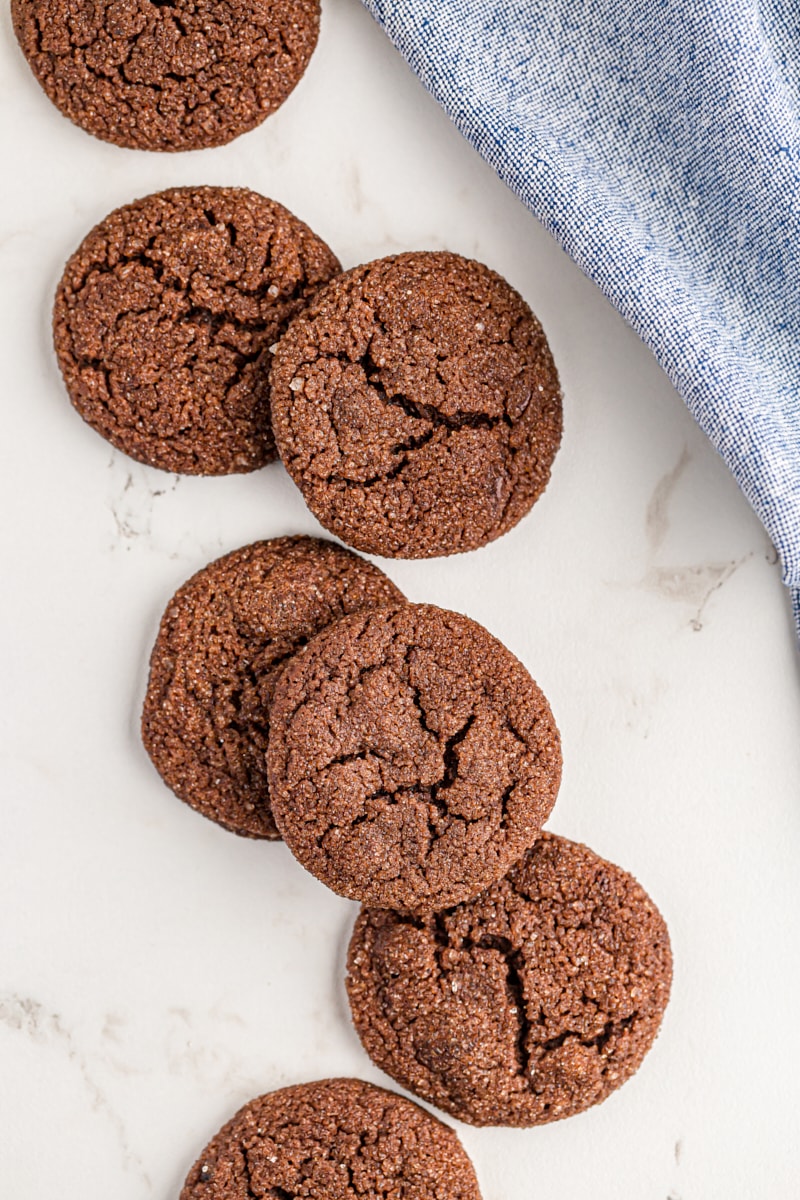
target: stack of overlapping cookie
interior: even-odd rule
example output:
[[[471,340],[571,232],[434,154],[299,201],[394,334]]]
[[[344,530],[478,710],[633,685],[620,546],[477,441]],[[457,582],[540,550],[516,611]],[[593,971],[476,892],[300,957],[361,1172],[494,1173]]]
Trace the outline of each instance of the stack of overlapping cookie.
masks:
[[[561,399],[555,367],[541,326],[522,299],[506,282],[482,264],[445,252],[405,253],[343,272],[328,245],[282,206],[246,189],[174,188],[119,208],[90,232],[68,263],[55,297],[54,328],[56,351],[69,395],[81,416],[117,448],[150,465],[175,472],[215,475],[256,470],[279,454],[316,517],[338,537],[367,553],[418,558],[475,549],[506,532],[526,514],[546,485],[561,436]]]
[[[347,985],[354,1025],[373,1061],[415,1095],[472,1124],[534,1125],[572,1115],[602,1100],[637,1069],[656,1035],[671,987],[671,954],[665,922],[635,879],[586,848],[543,830],[562,778],[560,739],[548,702],[523,665],[487,631],[463,615],[407,601],[383,572],[346,548],[314,538],[288,537],[243,547],[201,570],[178,591],[165,612],[153,653],[142,722],[144,744],[167,785],[194,808],[239,835],[283,839],[299,861],[335,891],[363,903],[350,942]],[[279,455],[321,524],[356,550],[391,557],[429,557],[474,549],[505,533],[527,513],[546,485],[561,436],[560,386],[543,330],[520,296],[489,268],[450,253],[406,253],[343,272],[327,245],[281,205],[242,188],[170,189],[117,210],[88,235],[66,267],[55,301],[54,342],[68,392],[79,413],[118,449],[162,470],[212,475],[254,470]],[[69,22],[49,21],[58,0],[13,0],[15,28],[40,82],[66,114],[98,136],[138,148],[173,149],[219,144],[259,122],[298,82],[317,37],[317,0],[178,4],[86,6]],[[206,1148],[184,1184],[183,1200],[292,1196],[480,1200],[476,1178],[455,1134],[408,1100],[354,1079],[290,1087],[247,1104]]]
[[[637,882],[584,847],[542,831],[561,784],[561,741],[547,700],[521,663],[490,633],[465,616],[406,600],[382,571],[343,546],[309,537],[286,537],[241,548],[203,569],[180,589],[165,612],[153,653],[142,724],[144,744],[167,784],[194,808],[238,834],[283,839],[298,860],[336,892],[363,903],[350,946],[347,986],[355,1025],[372,1060],[414,1094],[473,1124],[532,1125],[571,1115],[603,1099],[635,1071],[656,1035],[669,992],[672,959],[664,921]],[[116,211],[90,234],[68,264],[56,297],[55,343],[69,393],[81,414],[119,448],[160,468],[214,474],[253,469],[279,453],[320,522],[358,549],[394,557],[426,557],[475,548],[502,534],[528,511],[546,484],[562,431],[558,377],[541,326],[516,292],[486,267],[447,253],[408,253],[343,272],[329,248],[283,207],[245,190],[202,188],[164,192]],[[186,1195],[235,1196],[244,1170],[260,1174],[257,1194],[295,1193],[281,1163],[314,1151],[284,1130],[284,1109],[312,1113],[319,1098],[297,1087],[248,1105],[215,1140],[187,1184]],[[417,1108],[356,1083],[315,1084],[332,1114],[348,1089],[402,1121],[427,1121]],[[476,1184],[457,1170],[463,1194]]]
[[[541,829],[555,802],[561,775],[560,741],[548,702],[521,663],[481,626],[462,615],[404,601],[379,569],[333,543],[299,537],[254,544],[209,565],[179,590],[164,615],[153,652],[142,726],[145,745],[164,779],[187,803],[237,833],[283,839],[300,862],[336,892],[363,903],[351,940],[347,983],[354,1023],[371,1058],[403,1086],[448,1112],[474,1124],[534,1125],[570,1115],[604,1099],[636,1070],[656,1035],[671,986],[671,955],[666,927],[654,905],[632,877],[585,848]]]

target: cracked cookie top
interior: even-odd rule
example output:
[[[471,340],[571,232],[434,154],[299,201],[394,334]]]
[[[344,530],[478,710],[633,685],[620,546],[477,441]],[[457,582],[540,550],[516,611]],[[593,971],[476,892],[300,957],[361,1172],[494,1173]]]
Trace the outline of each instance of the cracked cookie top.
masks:
[[[234,551],[203,568],[179,589],[166,608],[151,656],[150,675],[141,721],[144,746],[165,782],[183,801],[232,832],[252,837],[279,838],[271,812],[265,767],[271,702],[278,674],[296,651],[330,622],[360,609],[403,602],[402,594],[378,568],[342,547],[316,538],[296,536],[255,543]]]
[[[357,920],[349,948],[347,987],[354,1024],[368,1054],[380,1068],[417,1095],[462,1120],[477,1125],[533,1126],[573,1115],[603,1100],[635,1072],[654,1040],[669,997],[672,963],[667,926],[650,898],[631,876],[582,845],[546,833],[506,876],[472,901],[425,918],[363,908]]]
[[[505,533],[525,515],[545,487],[561,437],[562,413],[558,377],[543,330],[523,300],[502,278],[483,265],[448,252],[416,252],[390,257],[347,271],[324,288],[301,316],[294,320],[278,347],[272,370],[272,421],[279,453],[315,516],[340,539],[367,553],[410,558],[444,555],[476,548]]]
[[[469,618],[426,605],[405,605],[359,613],[328,627],[293,659],[278,681],[272,706],[268,755],[270,792],[275,820],[289,848],[303,865],[337,893],[375,905],[413,911],[434,910],[471,897],[498,878],[534,842],[555,801],[561,774],[560,739],[547,701],[522,664],[486,630]]]
[[[355,1200],[481,1200],[473,1167],[454,1131],[407,1099],[361,1080],[342,1078],[291,1086],[262,1096],[245,1105],[210,1142],[190,1171],[179,1200]]]
[[[81,416],[114,446],[141,462],[173,472],[212,475],[252,471],[276,457],[269,413],[268,350],[318,287],[339,270],[339,263],[325,243],[281,205],[246,189],[202,187],[170,189],[117,209],[91,231],[67,264],[56,294],[53,319],[55,350],[70,398]]]
[[[11,0],[12,16],[17,39],[40,85],[61,113],[94,136],[124,147],[157,151],[181,151],[221,145],[256,126],[283,102],[301,78],[315,47],[319,29],[319,0],[85,0]]]

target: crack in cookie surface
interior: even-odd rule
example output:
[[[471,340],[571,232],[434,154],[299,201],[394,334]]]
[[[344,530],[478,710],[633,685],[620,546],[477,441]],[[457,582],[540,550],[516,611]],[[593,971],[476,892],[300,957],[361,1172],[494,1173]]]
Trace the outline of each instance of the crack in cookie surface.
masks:
[[[315,46],[319,28],[319,0],[169,0],[92,0],[11,0],[16,37],[40,85],[61,112],[93,135],[125,147],[162,151],[186,150],[222,144],[259,124],[284,101],[302,76]]]
[[[72,402],[83,418],[115,446],[136,459],[167,470],[195,474],[219,474],[254,470],[275,457],[269,405],[269,349],[319,286],[339,270],[339,263],[324,242],[282,206],[247,189],[180,188],[153,195],[115,211],[88,235],[66,266],[54,303],[54,340],[59,363]]]
[[[293,655],[327,624],[359,609],[404,601],[401,593],[379,569],[334,543],[301,536],[256,543],[233,552],[202,569],[177,592],[166,609],[152,653],[149,679],[142,717],[142,739],[151,759],[167,785],[185,802],[229,830],[249,837],[279,837],[271,812],[266,765],[271,703],[278,676]]]
[[[475,899],[432,916],[411,918],[388,910],[361,909],[349,949],[347,986],[354,1024],[371,1059],[403,1086],[462,1120],[477,1124],[535,1125],[572,1115],[604,1099],[635,1072],[656,1036],[670,992],[672,959],[667,928],[653,902],[630,875],[582,846],[545,833],[505,877]]]
[[[411,1101],[356,1079],[333,1079],[290,1087],[262,1096],[243,1107],[207,1146],[188,1175],[179,1200],[354,1200],[482,1200],[473,1167],[454,1132]]]
[[[484,629],[468,618],[427,605],[379,609],[338,623],[313,640],[287,669],[276,688],[269,751],[269,776],[275,818],[288,845],[301,863],[341,895],[413,911],[435,909],[473,895],[498,877],[534,842],[556,798],[561,768],[559,736],[547,701],[520,662]]]
[[[278,349],[272,371],[274,428],[281,457],[315,515],[342,539],[367,552],[406,557],[425,557],[475,548],[507,531],[527,512],[546,485],[561,435],[561,396],[555,367],[542,328],[522,299],[504,280],[482,265],[443,251],[393,256],[346,272],[325,288],[287,332]]]

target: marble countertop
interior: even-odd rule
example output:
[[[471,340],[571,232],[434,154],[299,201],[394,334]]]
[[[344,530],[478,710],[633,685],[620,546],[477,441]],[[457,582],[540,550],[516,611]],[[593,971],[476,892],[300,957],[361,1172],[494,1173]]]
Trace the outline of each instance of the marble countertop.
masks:
[[[603,1105],[576,1118],[529,1131],[459,1128],[488,1200],[699,1200],[797,1197],[800,1028],[796,1013],[800,973],[800,663],[774,553],[757,520],[647,350],[440,113],[356,0],[324,0],[321,40],[306,76],[286,105],[260,128],[222,149],[172,156],[125,151],[100,143],[59,117],[37,86],[16,47],[6,4],[0,19],[0,289],[3,383],[2,793],[0,859],[0,1193],[11,1200],[57,1195],[63,1200],[176,1200],[182,1177],[206,1140],[238,1105],[260,1092],[297,1081],[345,1073],[388,1084],[366,1057],[348,1021],[342,962],[355,908],[303,873],[283,846],[239,840],[194,814],[166,790],[141,749],[137,729],[149,650],[167,598],[190,573],[223,552],[257,538],[318,529],[280,465],[243,477],[200,479],[159,474],[119,455],[78,419],[65,398],[49,342],[49,305],[64,261],[91,225],[120,203],[173,184],[246,184],[286,204],[328,240],[346,266],[401,249],[445,247],[481,259],[507,277],[527,298],[549,335],[565,390],[565,437],[546,496],[513,532],[482,551],[441,561],[387,563],[388,573],[410,597],[466,611],[500,637],[527,664],[551,700],[564,737],[565,781],[548,828],[580,840],[637,875],[670,923],[675,959],[674,991],[660,1037],[637,1076]]]

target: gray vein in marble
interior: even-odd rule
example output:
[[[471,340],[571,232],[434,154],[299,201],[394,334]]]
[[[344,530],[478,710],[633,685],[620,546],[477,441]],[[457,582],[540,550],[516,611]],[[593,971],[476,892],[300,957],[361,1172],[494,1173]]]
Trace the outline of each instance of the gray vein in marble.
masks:
[[[674,467],[663,474],[654,487],[645,515],[645,532],[648,549],[646,570],[637,582],[629,585],[652,592],[667,600],[685,605],[690,611],[688,626],[694,632],[700,632],[704,627],[706,608],[712,596],[721,589],[744,563],[754,556],[752,551],[736,559],[694,564],[659,565],[656,561],[657,555],[666,538],[670,528],[670,509],[677,488],[692,459],[685,445]]]
[[[719,591],[740,567],[752,557],[752,551],[738,559],[697,565],[683,566],[649,567],[638,586],[657,593],[667,599],[682,602],[694,610],[688,624],[693,631],[698,632],[704,628],[703,617],[707,604],[715,592]]]
[[[182,1007],[172,1007],[167,1011],[168,1025],[165,1041],[165,1057],[169,1070],[177,1076],[193,1078],[201,1087],[221,1090],[241,1077],[242,1061],[231,1048],[220,1043],[214,1044],[211,1037],[197,1028],[197,1015]],[[230,1022],[243,1023],[234,1016],[216,1009],[208,1016]]]
[[[151,537],[154,508],[158,499],[177,490],[181,480],[180,475],[173,475],[165,486],[152,486],[149,469],[131,461],[114,450],[107,465],[111,476],[111,489],[109,504],[117,535],[111,542],[111,549],[129,548],[129,543],[140,538],[146,540]]]
[[[66,1027],[59,1013],[49,1011],[39,1002],[31,997],[10,992],[0,993],[0,1025],[27,1038],[38,1046],[57,1046],[79,1073],[89,1099],[91,1111],[104,1117],[112,1126],[119,1146],[124,1170],[135,1172],[148,1190],[152,1191],[152,1183],[144,1169],[141,1160],[130,1147],[123,1119],[111,1104],[94,1077],[85,1054],[81,1051],[71,1030]]]
[[[124,1027],[126,1023],[125,1018],[119,1014],[112,1012],[106,1013],[104,1024],[101,1030],[101,1036],[117,1043],[121,1044],[122,1040],[121,1031]]]
[[[350,164],[347,173],[347,193],[349,204],[355,214],[361,214],[365,208],[366,198],[363,188],[360,170],[357,162],[354,159]]]
[[[626,709],[625,723],[626,727],[646,740],[651,734],[656,714],[660,701],[668,693],[668,686],[665,680],[655,676],[649,684],[636,688],[631,687],[630,680],[620,681],[615,685],[620,698]]]
[[[669,506],[676,488],[691,459],[688,449],[684,447],[676,465],[660,478],[654,489],[646,511],[645,528],[648,541],[651,551],[655,552],[663,542],[669,530]]]

